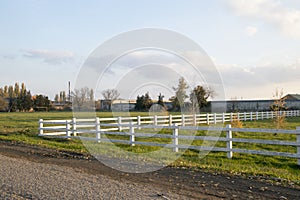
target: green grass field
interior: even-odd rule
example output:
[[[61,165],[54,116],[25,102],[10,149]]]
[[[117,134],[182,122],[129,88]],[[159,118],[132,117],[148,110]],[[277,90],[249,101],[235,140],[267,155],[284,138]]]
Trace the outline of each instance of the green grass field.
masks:
[[[215,171],[222,171],[227,173],[253,175],[268,177],[280,178],[295,182],[300,185],[300,168],[297,164],[297,160],[287,158],[234,153],[233,159],[227,159],[225,152],[212,152],[203,158],[199,157],[199,152],[194,150],[187,150],[180,158],[173,162],[172,166],[189,167],[200,168]],[[43,138],[37,136],[38,130],[38,120],[41,118],[45,120],[58,119],[71,119],[73,115],[72,112],[53,112],[45,113],[41,113],[0,113],[0,140],[11,140],[33,145],[40,145],[46,147],[87,153],[87,150],[80,140],[71,139],[73,140]],[[233,133],[234,137],[278,140],[295,141],[295,136],[283,134],[247,133]],[[234,143],[234,147],[241,148],[288,152],[295,153],[297,148],[295,147],[272,145],[260,145],[241,143]],[[244,122],[244,127],[259,128],[274,128],[273,120],[265,120],[261,121]],[[156,151],[159,147],[145,147],[139,146],[131,147],[127,145],[119,145],[123,148],[129,151],[139,152]],[[287,119],[286,129],[294,130],[298,126],[300,126],[300,117]],[[111,112],[96,113],[98,117],[111,117]],[[146,115],[149,113],[142,113],[134,112],[130,116]],[[194,141],[192,145],[201,145],[201,141]],[[226,144],[218,141],[217,146],[223,146]],[[171,142],[167,139],[160,139],[166,142]],[[197,134],[201,135],[201,131]]]

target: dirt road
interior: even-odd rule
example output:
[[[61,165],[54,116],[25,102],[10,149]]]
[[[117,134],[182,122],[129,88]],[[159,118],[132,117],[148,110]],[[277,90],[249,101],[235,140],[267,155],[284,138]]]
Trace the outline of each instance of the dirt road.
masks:
[[[281,181],[271,182],[263,178],[238,176],[208,172],[199,170],[169,168],[168,167],[155,172],[143,174],[129,174],[120,172],[107,167],[87,154],[79,154],[32,146],[4,141],[0,141],[0,199],[112,199],[300,199],[300,188],[297,186],[282,186]]]

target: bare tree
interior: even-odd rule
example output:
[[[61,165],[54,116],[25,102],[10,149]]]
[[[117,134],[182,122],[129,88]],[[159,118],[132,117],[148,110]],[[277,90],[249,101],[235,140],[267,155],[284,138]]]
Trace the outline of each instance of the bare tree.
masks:
[[[113,101],[119,98],[120,94],[116,89],[107,89],[103,91],[102,90],[102,95],[105,101],[109,102],[108,103],[109,110],[111,110],[111,106]]]
[[[172,101],[173,106],[173,110],[178,111],[184,106],[185,100],[188,96],[186,93],[187,93],[187,90],[189,87],[186,81],[182,76],[179,80],[178,85],[177,87],[173,87],[174,93],[175,91],[175,96],[173,96],[169,99]]]
[[[94,93],[93,89],[89,89],[88,87],[86,87],[79,89],[75,89],[73,93],[72,91],[73,105],[74,108],[80,110],[78,111],[86,110],[90,110],[94,108],[95,106],[94,97]]]
[[[286,119],[285,121],[286,116],[284,112],[281,112],[287,109],[286,108],[286,101],[285,103],[286,98],[283,95],[283,90],[279,91],[277,88],[274,95],[273,94],[274,102],[271,106],[271,111],[272,109],[275,113],[274,123],[276,127],[276,129],[284,128],[286,124]]]

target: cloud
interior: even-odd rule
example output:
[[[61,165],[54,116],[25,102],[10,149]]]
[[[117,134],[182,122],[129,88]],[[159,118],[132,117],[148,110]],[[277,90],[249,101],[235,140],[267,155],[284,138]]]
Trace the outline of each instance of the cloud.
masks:
[[[16,57],[17,56],[11,55],[1,55],[0,57],[7,60],[14,60]]]
[[[248,26],[247,28],[246,26],[245,33],[248,37],[250,37],[254,36],[257,32],[257,28],[256,27]]]
[[[72,52],[68,51],[63,51],[59,52],[46,50],[23,50],[24,54],[22,55],[29,58],[44,60],[42,61],[49,64],[57,64],[55,65],[67,63],[73,60],[74,59],[74,55]]]
[[[229,97],[236,96],[242,96],[247,97],[251,96],[254,98],[261,96],[265,96],[272,93],[274,88],[279,86],[281,89],[281,87],[287,92],[299,90],[298,86],[300,74],[300,63],[297,59],[295,62],[287,65],[275,64],[271,62],[267,64],[262,65],[253,67],[243,67],[235,65],[218,65],[218,67],[224,83],[224,87],[227,88],[227,92],[229,95]],[[268,90],[264,89],[268,87]]]
[[[288,8],[283,6],[280,1],[270,0],[230,0],[226,1],[234,11],[237,15],[247,17],[254,19],[258,19],[268,23],[275,27],[279,28],[282,32],[288,36],[295,38],[300,38],[300,11],[293,8]]]

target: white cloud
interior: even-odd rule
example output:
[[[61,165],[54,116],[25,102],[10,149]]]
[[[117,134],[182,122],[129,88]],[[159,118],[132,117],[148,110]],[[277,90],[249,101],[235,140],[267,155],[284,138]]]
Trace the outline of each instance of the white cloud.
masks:
[[[233,8],[237,15],[262,20],[280,29],[284,33],[289,36],[296,38],[300,38],[300,11],[293,8],[288,8],[283,6],[280,1],[274,0],[229,0],[228,3]]]
[[[246,26],[245,33],[248,37],[250,37],[254,36],[257,32],[257,28],[256,27],[248,26],[247,28]]]
[[[224,88],[226,88],[226,96],[229,98],[235,96],[239,97],[242,96],[246,98],[258,98],[263,97],[268,98],[276,87],[283,88],[286,93],[300,92],[298,87],[299,83],[300,71],[300,64],[298,60],[294,60],[294,62],[290,64],[286,65],[276,64],[269,62],[269,64],[261,65],[253,67],[243,67],[235,65],[221,65],[223,66],[218,65],[219,70],[224,82]]]
[[[46,50],[23,50],[25,58],[26,57],[38,59],[42,59],[44,63],[45,62],[49,64],[61,64],[69,62],[73,60],[74,59],[74,55],[72,52],[66,51],[58,52]]]

